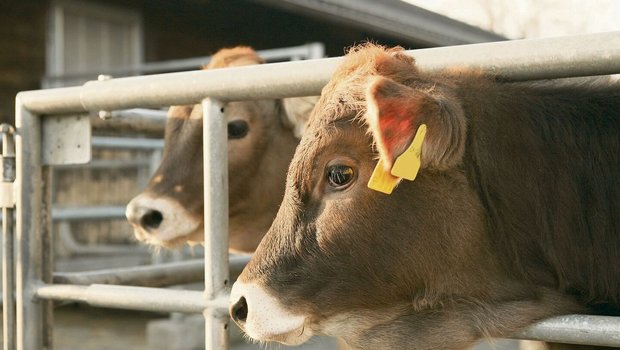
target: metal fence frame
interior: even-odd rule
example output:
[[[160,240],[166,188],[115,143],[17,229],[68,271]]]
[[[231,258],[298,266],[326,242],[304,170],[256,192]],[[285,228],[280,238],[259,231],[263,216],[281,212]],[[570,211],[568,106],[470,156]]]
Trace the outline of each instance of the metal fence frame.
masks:
[[[45,76],[42,80],[42,87],[47,88],[65,86],[67,82],[80,80],[85,81],[91,79],[103,73],[113,76],[130,76],[188,70],[194,70],[201,66],[208,64],[211,60],[212,56],[199,57],[142,63],[134,66],[111,68],[97,71],[83,72],[59,75]],[[325,49],[323,43],[312,42],[303,45],[281,48],[268,49],[259,51],[259,56],[268,62],[296,60],[301,60],[311,58],[321,58],[325,56]]]
[[[68,123],[72,127],[83,122],[76,114],[90,111],[122,109],[132,107],[155,107],[174,104],[202,103],[204,110],[204,165],[227,162],[226,125],[220,109],[221,101],[318,95],[342,58],[280,63],[207,71],[187,72],[89,82],[85,86],[19,93],[16,100],[17,122],[16,148],[17,166],[15,187],[16,207],[16,232],[15,277],[16,325],[4,324],[19,350],[51,348],[51,340],[48,330],[51,320],[51,300],[74,300],[107,307],[161,311],[203,312],[206,322],[205,349],[227,349],[228,295],[229,287],[228,232],[228,177],[226,166],[205,168],[205,291],[173,291],[154,288],[107,285],[78,286],[53,283],[49,262],[50,236],[50,197],[47,182],[52,164],[84,159],[82,141],[64,140],[56,154],[49,155],[41,151],[52,143],[46,123]],[[508,79],[521,80],[609,74],[620,73],[620,32],[558,38],[491,43],[408,51],[407,53],[415,57],[421,70],[434,71],[453,66],[478,68],[499,73]],[[620,346],[620,319],[611,317],[571,315],[544,320],[515,336],[537,340],[564,341],[575,343],[614,346]],[[5,299],[5,312],[13,301]]]

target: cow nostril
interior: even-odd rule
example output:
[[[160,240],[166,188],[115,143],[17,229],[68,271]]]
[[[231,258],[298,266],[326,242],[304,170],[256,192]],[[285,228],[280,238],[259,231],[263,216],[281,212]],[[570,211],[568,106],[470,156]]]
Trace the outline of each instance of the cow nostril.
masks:
[[[154,229],[158,228],[163,220],[163,216],[160,211],[153,210],[149,210],[148,212],[144,214],[140,220],[140,225],[145,228],[150,229]]]
[[[235,322],[239,323],[243,323],[246,321],[248,312],[248,308],[247,303],[245,297],[241,297],[231,308],[230,312],[231,316]]]

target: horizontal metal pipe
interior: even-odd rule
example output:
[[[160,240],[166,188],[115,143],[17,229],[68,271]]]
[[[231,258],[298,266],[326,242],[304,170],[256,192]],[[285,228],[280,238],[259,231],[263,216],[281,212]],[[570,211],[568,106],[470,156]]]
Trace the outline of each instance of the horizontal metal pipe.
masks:
[[[58,226],[57,237],[67,251],[74,255],[130,255],[134,256],[138,254],[150,254],[151,252],[147,246],[143,245],[117,244],[96,244],[98,245],[83,244],[75,240],[75,239],[71,232],[70,223],[67,221],[61,221]]]
[[[64,221],[64,220],[73,221],[77,220],[112,219],[125,218],[125,206],[98,206],[96,207],[63,208],[52,208],[52,216],[53,220]]]
[[[111,110],[135,107],[156,107],[168,105],[197,103],[206,96],[226,101],[236,100],[318,95],[343,58],[323,59],[280,63],[212,70],[176,73],[88,82],[84,86],[19,93],[19,98],[29,110],[38,113],[64,113],[82,111]],[[620,32],[611,32],[556,38],[520,40],[468,45],[409,51],[407,53],[415,57],[421,70],[431,72],[451,67],[481,69],[500,74],[507,79],[521,80],[620,73]]]
[[[540,322],[515,335],[513,338],[518,339],[524,339],[563,343],[616,347],[620,347],[620,317],[580,315],[567,315],[547,319]]]
[[[169,286],[188,283],[199,282],[204,280],[204,259],[195,259],[186,261],[153,265],[110,269],[84,272],[58,273],[54,273],[54,283],[83,285],[98,284],[131,285],[149,287],[154,287]],[[249,256],[235,256],[229,258],[230,275],[233,280],[239,275],[249,260]]]
[[[204,263],[202,259],[189,261],[144,266],[130,267],[83,272],[61,273],[54,273],[54,283],[59,284],[87,285],[96,284],[127,285],[150,287],[157,287],[168,286],[203,281]]]
[[[111,137],[93,136],[91,141],[94,148],[119,149],[149,150],[162,149],[164,145],[164,140],[160,139],[140,138],[116,137]]]
[[[141,160],[123,159],[95,159],[97,160],[92,160],[88,163],[84,164],[78,164],[56,165],[54,169],[60,169],[64,170],[71,169],[109,169],[107,170],[116,169],[134,169],[149,168],[153,165],[147,160],[139,159]]]
[[[132,286],[100,285],[96,284],[88,286],[82,286],[61,284],[53,285],[46,284],[38,287],[34,293],[36,298],[45,300],[68,301],[75,301],[85,303],[92,306],[144,311],[165,312],[200,313],[209,307],[224,313],[228,311],[228,297],[221,297],[210,302],[206,300],[202,291],[177,290],[171,289],[140,287]]]
[[[96,207],[83,207],[61,208],[52,208],[52,219],[59,221],[95,220],[101,220],[125,218],[125,206],[100,206]],[[0,221],[4,217],[0,214]]]
[[[95,77],[103,73],[115,76],[123,76],[141,74],[187,70],[193,70],[207,64],[211,61],[212,56],[204,56],[191,58],[152,62],[148,62],[138,65],[130,67],[113,68],[104,71],[100,70],[97,71],[83,72],[75,74],[57,75],[43,77],[47,83],[51,82],[82,79],[91,77]],[[260,57],[267,61],[280,61],[289,60],[292,58],[306,59],[313,58],[321,58],[324,54],[324,48],[322,43],[315,43],[317,42],[291,47],[262,50],[257,52]]]
[[[98,131],[113,132],[121,132],[124,134],[130,133],[154,135],[162,136],[164,133],[167,111],[141,108],[135,108],[124,110],[116,110],[111,113],[111,118],[103,120],[98,116],[92,115],[90,119],[91,123],[93,129]]]

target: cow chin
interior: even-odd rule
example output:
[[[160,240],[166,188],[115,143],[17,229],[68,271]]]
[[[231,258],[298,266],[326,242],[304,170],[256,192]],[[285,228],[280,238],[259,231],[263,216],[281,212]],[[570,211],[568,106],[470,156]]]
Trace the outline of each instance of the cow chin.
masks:
[[[238,281],[233,286],[230,297],[231,303],[231,314],[233,319],[246,334],[251,338],[256,341],[262,342],[273,341],[288,345],[299,345],[307,341],[313,334],[312,330],[305,325],[306,319],[303,315],[295,314],[285,309],[277,299],[270,295],[261,287],[254,283],[248,284]],[[236,307],[243,299],[244,309]],[[238,313],[243,313],[242,317]]]
[[[169,249],[177,248],[185,244],[194,245],[203,243],[204,239],[204,233],[201,225],[199,228],[190,233],[177,235],[171,238],[162,239],[156,234],[149,233],[139,228],[134,228],[134,235],[139,242],[156,247],[161,247]]]

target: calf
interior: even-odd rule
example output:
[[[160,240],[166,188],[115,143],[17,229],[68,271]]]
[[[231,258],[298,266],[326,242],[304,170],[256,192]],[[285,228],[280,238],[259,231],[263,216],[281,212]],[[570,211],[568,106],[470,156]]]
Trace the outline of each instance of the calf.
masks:
[[[237,252],[253,252],[273,220],[283,196],[286,170],[298,143],[302,125],[315,101],[311,98],[293,98],[295,99],[230,102],[224,106],[224,114],[228,124],[230,249]],[[170,108],[165,133],[165,144],[162,162],[144,191],[127,205],[127,218],[133,226],[137,239],[153,245],[168,247],[173,247],[189,242],[203,240],[203,147],[202,110],[201,105],[189,106],[174,106]],[[231,49],[224,49],[215,54],[206,69],[212,69],[263,63],[262,59],[249,47],[238,47]]]
[[[400,50],[367,45],[353,49],[324,89],[289,169],[284,199],[274,222],[231,291],[231,316],[253,339],[299,345],[316,333],[343,337],[353,347],[363,349],[464,349],[484,337],[506,337],[541,319],[556,315],[581,312],[612,315],[620,314],[620,85],[603,80],[584,79],[567,83],[547,82],[509,83],[483,73],[458,70],[429,75],[417,70],[413,60]]]

